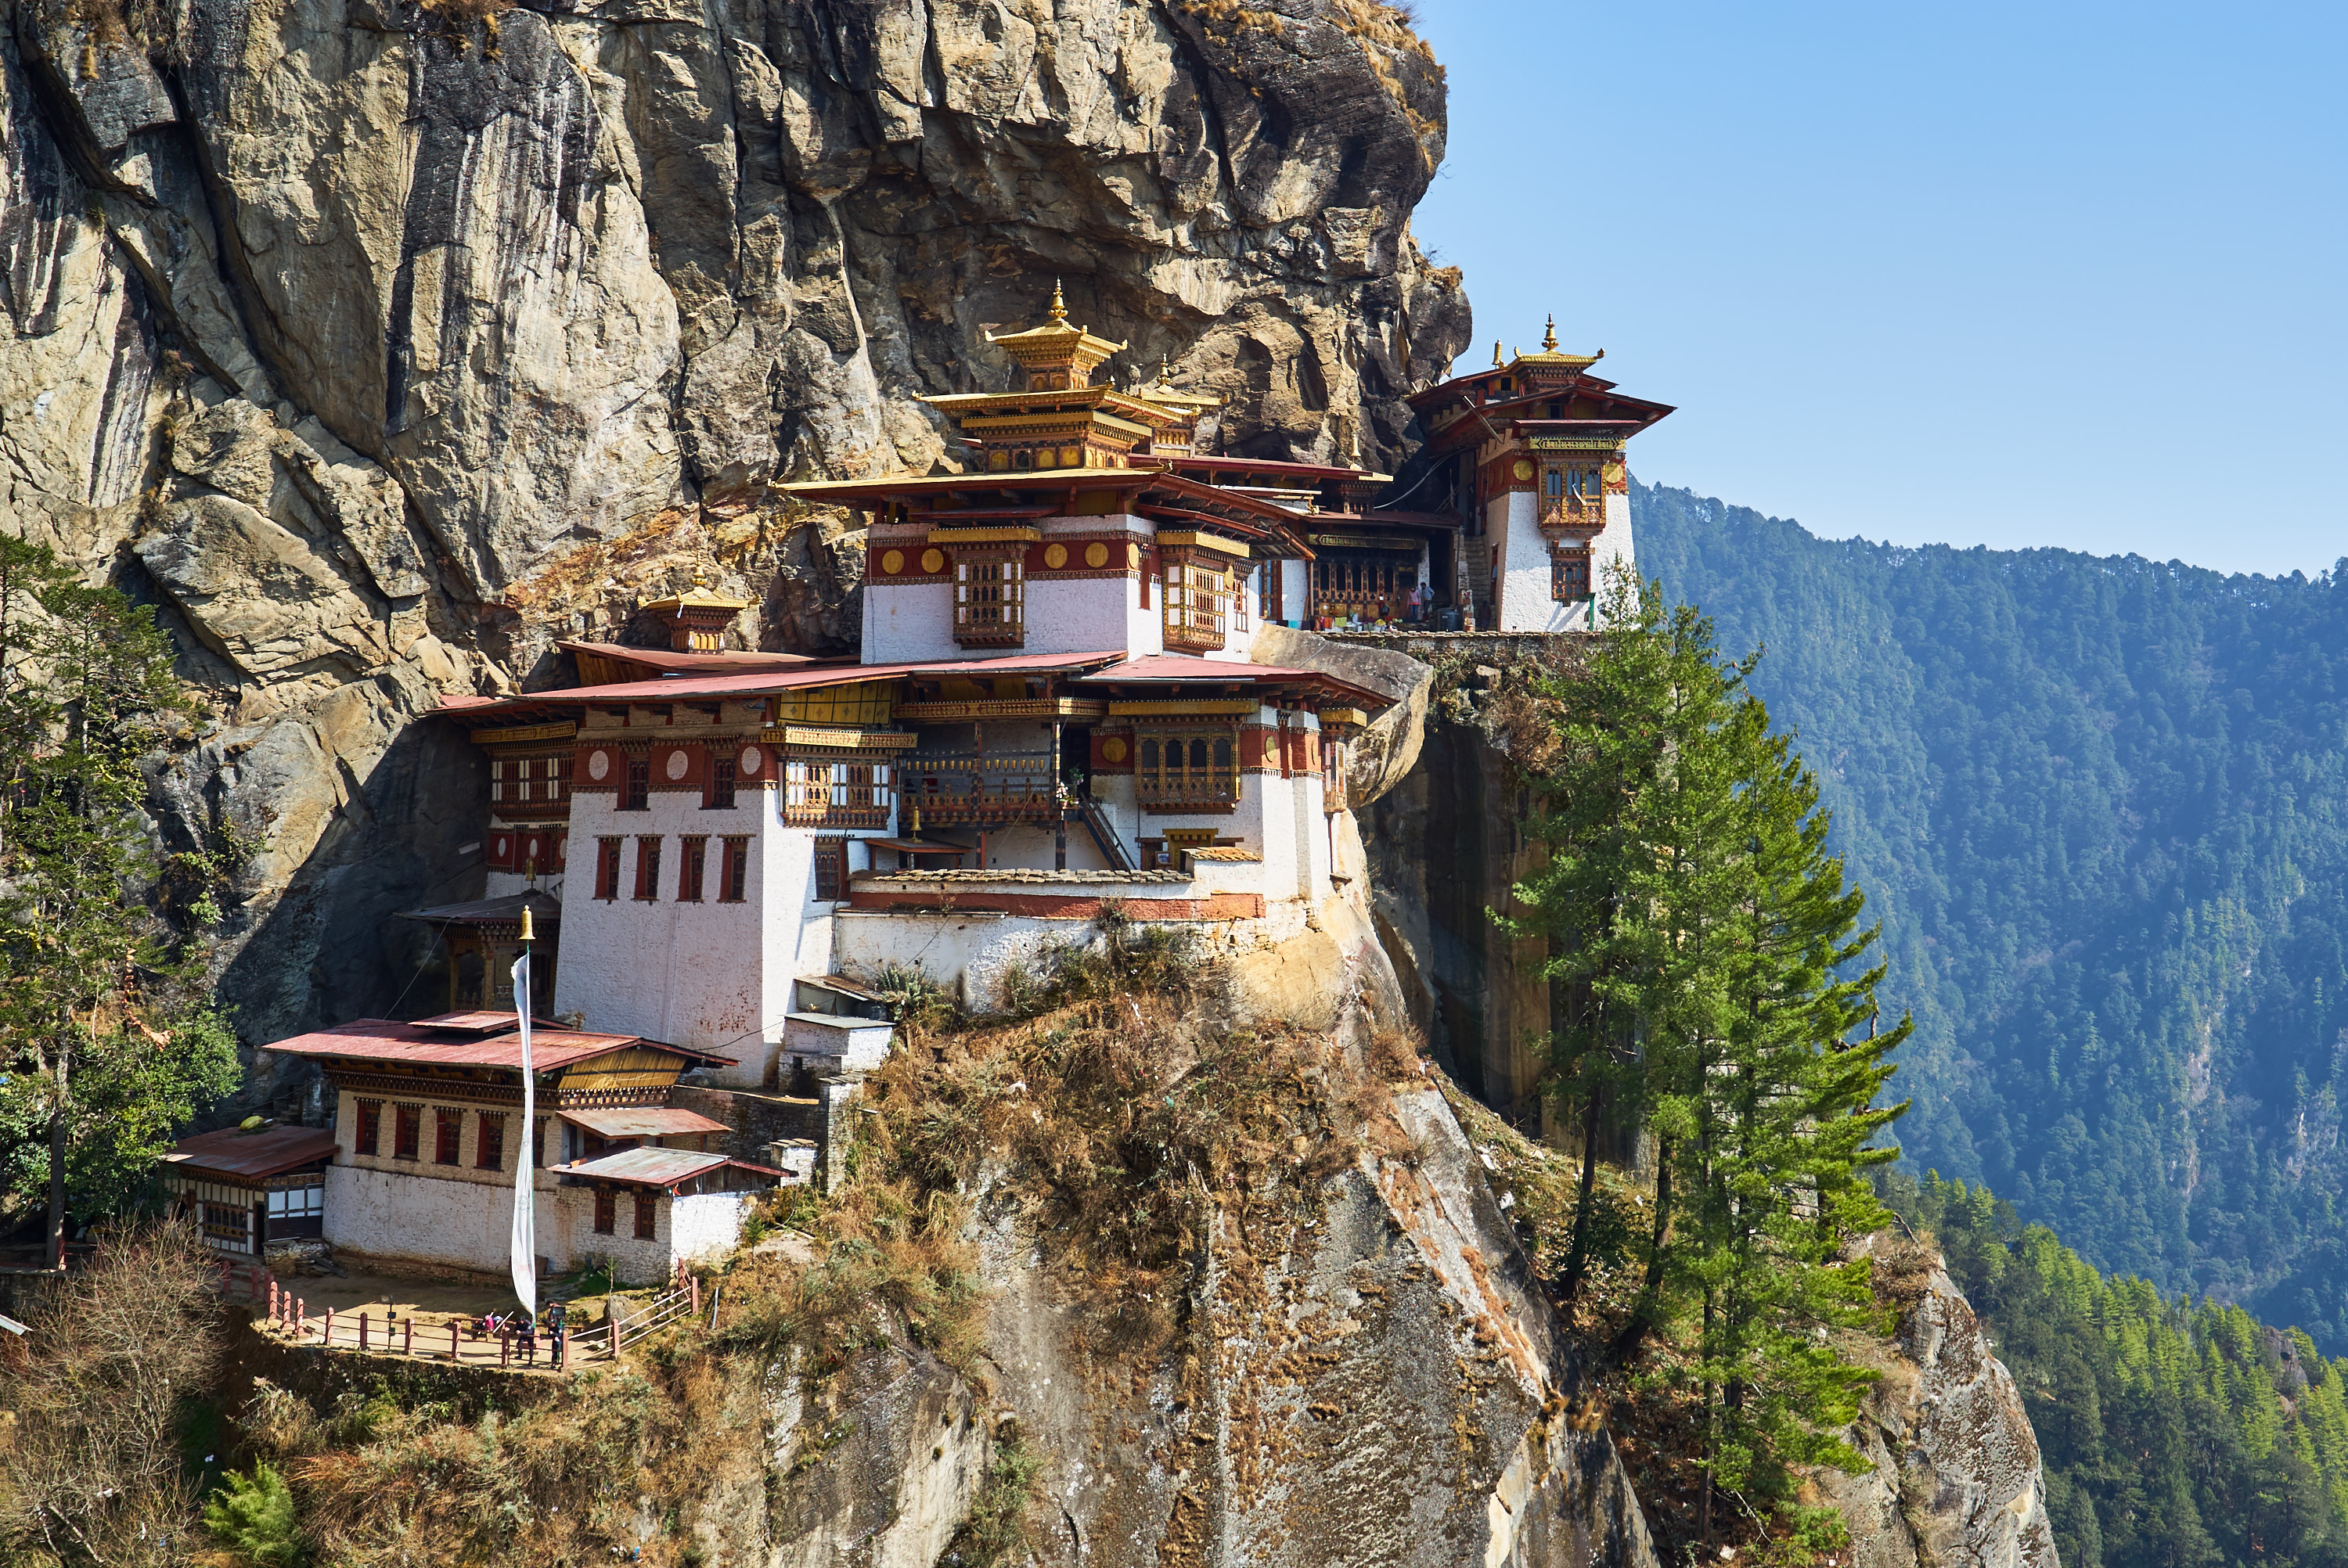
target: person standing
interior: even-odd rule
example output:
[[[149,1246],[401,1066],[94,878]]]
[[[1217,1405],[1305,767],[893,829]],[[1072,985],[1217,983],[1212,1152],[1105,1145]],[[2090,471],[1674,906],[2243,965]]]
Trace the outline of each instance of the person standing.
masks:
[[[557,1369],[562,1368],[566,1361],[567,1336],[567,1307],[565,1303],[558,1299],[550,1303],[543,1311],[549,1337],[550,1366]]]

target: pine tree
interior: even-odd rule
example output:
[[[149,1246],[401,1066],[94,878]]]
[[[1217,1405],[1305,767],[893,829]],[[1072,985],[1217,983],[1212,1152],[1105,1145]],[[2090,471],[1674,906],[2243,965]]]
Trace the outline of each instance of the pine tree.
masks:
[[[115,590],[77,582],[46,548],[0,537],[0,1137],[5,1137],[7,1192],[46,1206],[50,1266],[61,1264],[69,1191],[81,1192],[91,1206],[118,1206],[129,1199],[178,1125],[235,1085],[234,1038],[201,992],[201,948],[149,906],[147,896],[165,868],[140,809],[148,787],[140,765],[178,723],[185,704],[172,676],[170,646],[151,614]],[[202,880],[219,870],[201,851],[191,857]]]
[[[1551,855],[1515,889],[1519,910],[1503,926],[1550,939],[1544,973],[1565,992],[1550,1061],[1551,1085],[1576,1102],[1583,1132],[1581,1196],[1565,1273],[1570,1296],[1586,1268],[1601,1099],[1611,1094],[1615,1116],[1639,1115],[1655,1141],[1655,1192],[1638,1297],[1612,1352],[1629,1363],[1657,1331],[1670,1331],[1693,1352],[1706,1409],[1707,1476],[1775,1497],[1789,1464],[1860,1462],[1831,1432],[1849,1421],[1871,1374],[1846,1364],[1831,1347],[1830,1331],[1874,1320],[1866,1261],[1847,1255],[1849,1240],[1885,1221],[1862,1172],[1897,1155],[1877,1139],[1904,1107],[1874,1105],[1910,1026],[1874,1030],[1879,967],[1858,970],[1879,938],[1857,926],[1865,903],[1830,853],[1816,782],[1746,687],[1756,656],[1724,661],[1707,619],[1624,573],[1608,585],[1608,614],[1584,671],[1540,687],[1559,742],[1534,783],[1540,808],[1526,828]]]

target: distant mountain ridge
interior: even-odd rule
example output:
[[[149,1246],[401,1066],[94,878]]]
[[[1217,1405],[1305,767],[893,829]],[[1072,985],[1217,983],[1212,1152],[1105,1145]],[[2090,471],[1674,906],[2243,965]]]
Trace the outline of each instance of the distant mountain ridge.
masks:
[[[2239,1301],[2269,1321],[2301,1325],[2331,1354],[2348,1350],[2348,1274],[2340,1112],[2348,1073],[2348,574],[2262,579],[2129,558],[1820,540],[1793,523],[1677,490],[1634,484],[1632,500],[1642,569],[1715,616],[1725,649],[1767,648],[1755,684],[1821,775],[1842,852],[1886,927],[1887,1006],[1912,1008],[1920,1024],[1896,1085],[1917,1102],[1899,1131],[1915,1167],[1987,1183],[2099,1266]]]

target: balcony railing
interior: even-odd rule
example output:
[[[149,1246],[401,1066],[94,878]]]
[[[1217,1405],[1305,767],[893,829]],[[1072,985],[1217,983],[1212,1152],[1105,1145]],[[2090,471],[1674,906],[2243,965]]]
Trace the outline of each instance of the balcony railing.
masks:
[[[1052,820],[1062,809],[1048,750],[1027,751],[917,752],[904,755],[899,764],[907,802],[919,809],[923,825],[939,824]]]

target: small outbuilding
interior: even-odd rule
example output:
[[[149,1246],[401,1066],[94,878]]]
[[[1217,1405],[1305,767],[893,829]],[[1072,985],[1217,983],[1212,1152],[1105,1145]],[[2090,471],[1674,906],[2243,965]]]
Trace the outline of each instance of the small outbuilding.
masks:
[[[164,1158],[163,1182],[177,1209],[197,1220],[204,1245],[214,1251],[242,1256],[260,1256],[269,1241],[323,1235],[326,1171],[335,1153],[335,1135],[331,1129],[270,1124],[252,1131],[235,1127],[180,1140]]]

